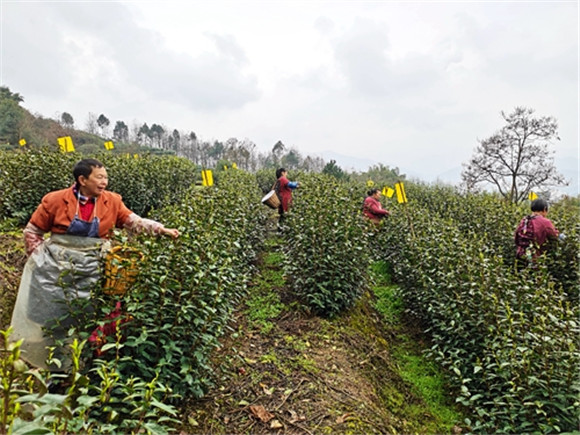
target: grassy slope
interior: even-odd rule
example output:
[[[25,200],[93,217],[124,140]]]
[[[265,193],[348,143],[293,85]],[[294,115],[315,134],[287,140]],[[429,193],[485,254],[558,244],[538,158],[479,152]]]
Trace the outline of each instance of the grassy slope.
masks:
[[[279,430],[284,433],[452,433],[460,431],[461,414],[449,404],[453,401],[446,394],[441,374],[421,356],[421,349],[425,346],[416,328],[401,323],[402,310],[385,273],[380,267],[375,269],[377,285],[347,314],[332,320],[321,319],[306,312],[287,294],[280,265],[282,259],[277,240],[272,240],[260,263],[260,272],[252,286],[243,311],[239,312],[232,332],[224,342],[215,359],[218,369],[216,389],[201,401],[190,404],[186,409],[187,421],[181,429],[188,433],[269,433]]]

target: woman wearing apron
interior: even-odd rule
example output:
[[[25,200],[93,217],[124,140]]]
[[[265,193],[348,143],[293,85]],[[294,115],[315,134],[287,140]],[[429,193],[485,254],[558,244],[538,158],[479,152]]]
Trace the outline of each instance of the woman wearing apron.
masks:
[[[89,298],[91,286],[100,278],[99,269],[99,258],[106,253],[106,238],[114,227],[125,228],[133,232],[143,231],[156,235],[169,235],[175,238],[179,236],[178,230],[166,228],[159,222],[139,217],[125,206],[120,195],[105,190],[108,184],[107,171],[102,163],[94,159],[84,159],[77,163],[72,171],[76,182],[72,187],[47,194],[32,216],[24,231],[26,250],[29,257],[24,269],[11,322],[13,329],[11,341],[23,339],[22,358],[33,366],[53,370],[64,369],[47,365],[48,347],[54,345],[54,340],[44,334],[43,327],[51,327],[57,319],[68,312],[67,302],[75,298]],[[54,332],[55,338],[64,338],[67,325],[62,323]],[[49,232],[51,237],[44,241],[44,234]]]

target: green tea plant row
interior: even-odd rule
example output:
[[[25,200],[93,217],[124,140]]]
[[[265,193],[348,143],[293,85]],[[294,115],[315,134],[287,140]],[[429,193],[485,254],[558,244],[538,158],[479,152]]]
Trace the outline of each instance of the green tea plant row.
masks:
[[[137,281],[132,288],[122,299],[124,308],[133,318],[124,327],[124,349],[126,357],[119,370],[127,375],[136,374],[148,380],[155,375],[177,395],[201,397],[211,384],[209,356],[218,344],[218,339],[224,332],[232,313],[246,292],[246,284],[254,270],[253,263],[264,239],[263,229],[265,222],[264,208],[260,203],[261,193],[252,174],[231,170],[222,174],[218,187],[193,187],[182,197],[180,202],[153,213],[154,217],[180,230],[182,234],[177,240],[164,239],[156,240],[142,235],[131,244],[141,250],[145,257],[141,264]],[[100,319],[111,309],[113,300],[103,294],[99,299]]]
[[[555,247],[552,255],[540,262],[537,269],[515,273],[513,261],[513,231],[520,218],[530,212],[521,207],[509,206],[489,195],[465,196],[448,189],[409,185],[407,191],[410,201],[406,207],[395,205],[395,212],[377,235],[377,241],[381,247],[375,254],[391,263],[407,307],[423,324],[434,341],[430,353],[447,370],[458,393],[457,401],[472,411],[467,423],[476,433],[545,433],[577,430],[579,408],[577,367],[580,361],[577,295],[578,265],[578,213],[572,207],[554,206],[550,217],[569,238]]]
[[[18,224],[25,224],[46,193],[71,186],[73,182],[72,169],[75,163],[81,159],[89,157],[97,158],[107,167],[109,178],[109,190],[119,193],[128,207],[136,213],[145,217],[150,211],[178,201],[189,187],[201,178],[199,167],[188,160],[171,156],[131,155],[108,154],[104,153],[88,156],[75,153],[63,153],[47,149],[33,149],[20,152],[8,151],[0,152],[0,218],[15,219]]]
[[[318,174],[303,174],[300,178],[300,187],[294,191],[294,204],[285,223],[283,230],[286,255],[285,270],[291,290],[308,306],[317,314],[325,316],[334,316],[352,306],[368,285],[367,273],[370,259],[368,247],[368,224],[361,215],[362,196],[353,186],[342,183],[330,176]],[[354,198],[361,198],[358,204]]]
[[[486,253],[503,258],[504,264],[513,264],[515,260],[515,253],[513,238],[515,227],[522,217],[531,213],[528,202],[516,205],[500,200],[495,194],[483,193],[477,195],[460,193],[454,187],[444,186],[429,186],[410,184],[408,188],[412,202],[425,208],[424,212],[452,222],[462,234],[484,239]],[[580,207],[577,200],[565,198],[550,206],[549,217],[566,236],[571,236],[564,242],[560,242],[556,245],[557,249],[552,249],[549,259],[551,276],[562,285],[572,300],[578,301],[578,246],[576,242],[580,228],[580,221],[578,217]]]
[[[219,178],[219,186],[205,187],[191,185],[194,178],[193,167],[173,157],[154,158],[144,157],[135,158],[99,156],[109,170],[112,190],[116,190],[112,180],[122,181],[127,193],[154,218],[180,230],[179,239],[153,238],[145,235],[129,236],[123,232],[116,233],[114,244],[138,249],[143,255],[136,281],[127,293],[115,296],[104,292],[104,280],[93,290],[90,302],[81,300],[71,303],[69,315],[77,320],[70,329],[68,342],[73,341],[72,358],[76,368],[72,385],[64,395],[52,395],[33,391],[31,376],[37,378],[41,385],[46,385],[50,376],[13,367],[18,346],[11,346],[6,361],[6,379],[16,380],[3,388],[2,404],[11,410],[3,415],[3,422],[11,421],[15,433],[34,427],[38,430],[110,433],[138,431],[166,433],[176,414],[175,405],[185,398],[202,396],[212,384],[211,354],[228,325],[231,315],[246,292],[246,284],[254,271],[253,263],[264,239],[265,209],[260,203],[261,193],[253,175],[237,170],[224,171]],[[59,180],[51,171],[62,172],[62,167],[71,167],[81,156],[53,154],[34,160],[34,153],[2,155],[14,172],[4,171],[2,178],[3,187],[10,183],[14,189],[24,183],[15,168],[29,167],[29,172],[37,172],[30,182],[40,184],[43,170],[47,179]],[[99,333],[102,343],[96,347],[86,340],[99,326],[111,325],[110,314],[120,302],[121,316],[117,318],[115,333]],[[4,217],[24,219],[34,208],[24,209],[27,204],[33,205],[36,198],[21,203],[22,209],[16,209],[16,195],[5,195],[2,199],[14,213]],[[21,404],[27,404],[35,410],[35,417],[23,416]],[[167,183],[148,192],[144,187],[157,185],[152,178],[157,177]],[[154,199],[164,207],[155,209]],[[51,188],[60,188],[55,181]]]

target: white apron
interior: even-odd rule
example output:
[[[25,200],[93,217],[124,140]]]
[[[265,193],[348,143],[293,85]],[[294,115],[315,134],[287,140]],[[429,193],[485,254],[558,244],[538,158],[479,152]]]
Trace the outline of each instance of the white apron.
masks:
[[[55,356],[63,362],[61,369],[54,365],[48,366],[46,361],[49,352],[46,346],[54,346],[54,340],[50,337],[46,336],[42,328],[54,324],[54,320],[69,312],[69,308],[66,302],[78,298],[89,299],[91,288],[100,277],[99,262],[102,251],[108,243],[104,239],[54,234],[32,253],[25,265],[12,317],[11,324],[14,329],[9,341],[23,340],[21,358],[36,367],[53,370],[66,370],[70,364],[69,349],[56,349]],[[57,339],[66,337],[66,328],[72,324],[72,319],[68,318],[53,334]]]

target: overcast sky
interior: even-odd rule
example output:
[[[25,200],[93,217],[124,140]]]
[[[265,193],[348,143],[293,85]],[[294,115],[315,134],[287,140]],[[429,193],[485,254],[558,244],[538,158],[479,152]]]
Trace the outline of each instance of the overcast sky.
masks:
[[[58,120],[63,111],[72,114],[76,126],[84,129],[89,113],[106,115],[113,125],[120,119],[130,126],[155,123],[184,132],[194,131],[201,140],[250,139],[265,153],[279,140],[307,155],[329,156],[328,150],[373,164],[379,162],[426,181],[458,181],[462,163],[468,162],[479,140],[489,137],[504,125],[500,111],[511,112],[517,105],[534,108],[538,116],[554,116],[558,121],[561,140],[554,144],[556,166],[572,181],[578,194],[579,120],[579,1],[392,2],[388,1],[161,1],[157,2],[61,1],[0,1],[1,23],[0,83],[25,97],[22,105],[33,113]]]

